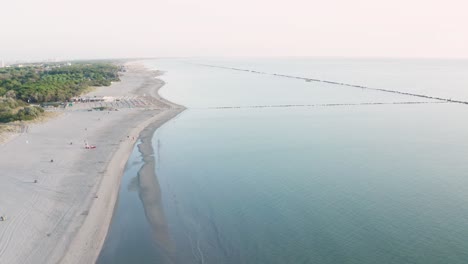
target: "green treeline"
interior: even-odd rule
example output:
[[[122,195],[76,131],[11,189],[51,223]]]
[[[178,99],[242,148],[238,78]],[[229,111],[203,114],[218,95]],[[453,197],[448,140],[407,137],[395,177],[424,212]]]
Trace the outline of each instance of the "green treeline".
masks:
[[[37,106],[29,106],[25,103],[21,101],[10,98],[0,98],[0,123],[5,123],[9,122],[16,121],[32,120],[40,116],[44,111],[41,107]]]
[[[108,86],[114,81],[119,81],[118,74],[120,67],[109,63],[78,63],[73,65],[61,65],[57,64],[43,65],[45,64],[19,67],[0,68],[0,122],[9,122],[17,120],[31,120],[38,116],[43,112],[43,108],[30,106],[27,103],[61,102],[70,100],[72,97],[77,96],[84,92],[89,86]]]
[[[4,96],[8,91],[14,91],[16,100],[17,98],[26,102],[35,103],[58,101],[65,101],[80,94],[90,86],[108,86],[113,81],[119,81],[118,73],[119,67],[111,64],[98,63],[94,64],[77,64],[69,66],[52,67],[48,66],[43,66],[13,67],[0,69],[0,96]]]

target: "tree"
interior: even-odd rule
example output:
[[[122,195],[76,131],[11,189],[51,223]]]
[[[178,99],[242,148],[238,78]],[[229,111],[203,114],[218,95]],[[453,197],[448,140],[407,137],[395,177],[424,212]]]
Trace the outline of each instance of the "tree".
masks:
[[[10,98],[16,98],[16,92],[13,90],[9,90],[5,93],[5,97]]]

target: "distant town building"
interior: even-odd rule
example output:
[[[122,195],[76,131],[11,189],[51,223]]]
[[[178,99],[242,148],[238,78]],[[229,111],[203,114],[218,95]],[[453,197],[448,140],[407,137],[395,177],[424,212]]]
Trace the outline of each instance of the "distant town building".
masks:
[[[4,68],[5,66],[5,64],[3,58],[0,62],[0,68]]]

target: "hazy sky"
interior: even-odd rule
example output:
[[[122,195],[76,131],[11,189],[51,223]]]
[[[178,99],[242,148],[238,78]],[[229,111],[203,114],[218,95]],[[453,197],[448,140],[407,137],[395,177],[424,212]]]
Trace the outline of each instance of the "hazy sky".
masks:
[[[270,0],[84,0],[0,0],[0,59],[10,60],[17,59],[139,57],[174,56],[304,56],[443,57],[468,58],[468,0],[462,0],[286,0],[280,1]]]

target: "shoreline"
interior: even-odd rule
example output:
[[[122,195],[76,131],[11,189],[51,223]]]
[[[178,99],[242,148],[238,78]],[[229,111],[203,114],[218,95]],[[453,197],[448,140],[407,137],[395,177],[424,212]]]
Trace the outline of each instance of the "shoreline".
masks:
[[[150,126],[153,131],[186,109],[161,97],[158,92],[165,82],[157,78],[159,72],[147,69],[138,61],[126,61],[129,71],[124,73],[120,81],[108,87],[100,87],[89,93],[88,96],[100,96],[107,95],[132,98],[137,97],[136,102],[145,102],[144,106],[131,106],[115,111],[86,111],[86,106],[66,111],[59,116],[40,124],[32,124],[26,133],[17,135],[5,144],[0,144],[0,215],[6,215],[8,220],[0,223],[0,263],[95,263],[99,255],[109,229],[117,199],[125,166],[138,138],[144,130]],[[83,139],[97,146],[96,150],[85,150],[82,146]],[[21,157],[26,163],[8,158],[12,156]]]
[[[145,67],[146,71],[155,73],[154,77],[160,84],[149,91],[150,96],[170,107],[164,108],[161,112],[141,123],[130,132],[131,135],[138,135],[137,139],[130,144],[121,145],[116,151],[110,161],[103,176],[97,192],[99,194],[99,199],[95,199],[90,209],[89,214],[85,221],[76,235],[72,243],[59,263],[96,263],[106,239],[118,200],[118,196],[121,185],[121,180],[127,163],[132,152],[136,145],[138,139],[142,140],[142,145],[152,149],[151,140],[154,132],[161,126],[184,111],[186,108],[169,101],[159,95],[159,91],[166,83],[157,77],[162,75],[162,71],[154,71],[150,70]],[[110,183],[112,187],[109,193],[108,186]],[[142,92],[138,90],[136,92],[141,94]],[[106,196],[101,198],[102,193]]]
[[[135,146],[136,140],[133,144],[129,144],[122,146],[115,152],[101,183],[97,193],[99,194],[98,199],[95,199],[90,209],[89,214],[80,230],[64,256],[59,263],[95,263],[101,251],[108,233],[118,199],[118,195],[121,181],[126,165],[131,153]],[[181,113],[180,111],[168,110],[157,115],[133,129],[132,134],[142,133],[147,127],[152,126],[150,130],[154,132],[162,125]],[[145,139],[140,136],[142,140],[142,144],[152,144]],[[107,185],[113,184],[113,186],[109,193]],[[90,252],[94,252],[91,256],[87,256]],[[152,134],[147,136],[151,139]]]

